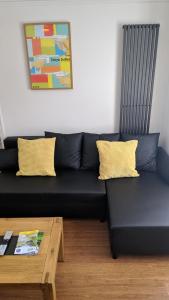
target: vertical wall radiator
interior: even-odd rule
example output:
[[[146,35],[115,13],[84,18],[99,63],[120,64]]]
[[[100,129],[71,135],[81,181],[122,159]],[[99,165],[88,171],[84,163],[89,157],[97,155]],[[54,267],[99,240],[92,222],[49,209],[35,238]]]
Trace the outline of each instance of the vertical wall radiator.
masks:
[[[123,54],[122,73],[121,96],[120,125],[120,133],[145,134],[149,132],[150,117],[151,111],[154,79],[156,60],[159,30],[159,24],[154,24],[150,25],[127,25],[123,26]]]

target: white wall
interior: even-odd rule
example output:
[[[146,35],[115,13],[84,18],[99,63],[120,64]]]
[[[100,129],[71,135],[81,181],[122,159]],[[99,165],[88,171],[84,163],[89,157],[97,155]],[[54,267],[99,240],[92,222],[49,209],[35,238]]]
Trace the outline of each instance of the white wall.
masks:
[[[4,148],[4,141],[3,143],[4,137],[4,126],[2,113],[0,108],[0,149]]]
[[[169,17],[168,19],[168,24],[166,28],[165,42],[165,46],[162,51],[160,63],[158,65],[160,69],[161,67],[161,72],[158,73],[160,73],[164,72],[164,74],[163,81],[164,79],[163,86],[167,87],[162,91],[160,92],[162,93],[158,100],[159,104],[161,108],[158,113],[158,106],[156,110],[157,112],[157,117],[159,120],[161,126],[160,129],[160,137],[161,135],[160,142],[161,144],[167,151],[169,154]],[[169,9],[168,11],[168,17],[169,15]]]
[[[160,33],[154,91],[151,124],[151,131],[161,131],[163,128],[161,115],[163,111],[162,105],[167,100],[169,80],[167,63],[168,64],[169,43],[167,37],[169,33],[169,2],[165,1],[125,1],[102,0],[94,1],[73,0],[51,1],[4,1],[0,0],[0,103],[3,114],[6,135],[33,134],[42,134],[44,130],[55,130],[59,132],[75,132],[79,131],[102,132],[118,131],[120,96],[121,63],[122,49],[122,24],[135,23],[160,23]],[[42,21],[71,21],[73,74],[74,90],[67,90],[33,91],[29,89],[27,61],[23,31],[23,23]]]

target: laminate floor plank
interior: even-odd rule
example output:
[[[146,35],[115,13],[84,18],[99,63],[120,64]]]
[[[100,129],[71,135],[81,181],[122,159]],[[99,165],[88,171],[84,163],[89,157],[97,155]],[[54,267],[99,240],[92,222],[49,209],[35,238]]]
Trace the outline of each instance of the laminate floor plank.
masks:
[[[120,256],[116,261],[111,258],[110,248],[107,225],[107,222],[102,223],[97,220],[64,220],[65,252],[65,262],[58,265],[56,282],[57,294],[58,300],[135,300],[169,300],[169,256],[130,256]]]

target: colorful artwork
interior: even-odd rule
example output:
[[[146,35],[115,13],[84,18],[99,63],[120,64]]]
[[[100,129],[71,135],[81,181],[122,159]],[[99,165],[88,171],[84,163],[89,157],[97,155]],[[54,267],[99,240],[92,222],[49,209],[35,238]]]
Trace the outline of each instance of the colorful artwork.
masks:
[[[69,23],[61,23],[55,22],[57,23],[31,24],[25,24],[25,33],[26,39],[30,73],[31,89],[68,89],[72,88],[72,79],[71,56],[70,31],[70,27]]]

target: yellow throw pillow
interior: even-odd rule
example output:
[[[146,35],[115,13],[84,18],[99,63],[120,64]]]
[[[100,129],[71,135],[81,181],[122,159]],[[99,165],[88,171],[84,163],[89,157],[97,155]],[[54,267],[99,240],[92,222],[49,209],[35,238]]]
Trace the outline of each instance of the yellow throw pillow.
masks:
[[[15,174],[18,176],[56,176],[55,170],[54,167],[54,158],[55,144],[56,138],[42,138],[34,140],[28,140],[20,138],[18,138],[18,155],[19,171]]]
[[[132,141],[122,142],[118,142],[98,141],[96,142],[99,153],[100,165],[99,172],[100,174],[99,179],[105,180],[108,179],[112,178],[129,177],[135,177],[139,176],[139,175],[136,169],[136,156],[135,154],[138,143],[137,139]]]

